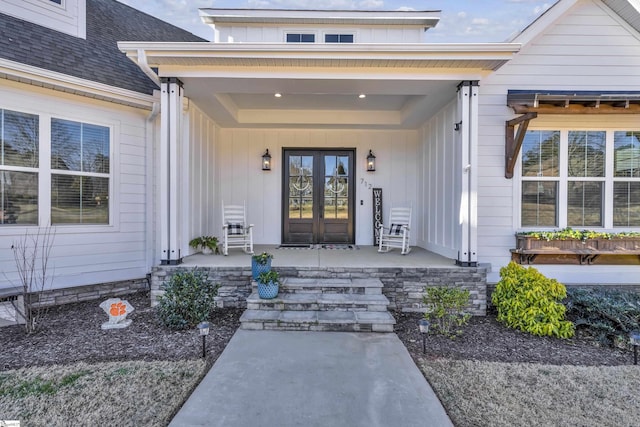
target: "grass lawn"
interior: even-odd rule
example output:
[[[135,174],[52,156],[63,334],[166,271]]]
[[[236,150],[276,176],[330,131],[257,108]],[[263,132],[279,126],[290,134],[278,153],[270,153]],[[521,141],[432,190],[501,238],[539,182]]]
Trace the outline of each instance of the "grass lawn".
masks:
[[[24,426],[50,426],[54,425],[87,426],[115,425],[120,426],[158,426],[167,425],[186,398],[205,374],[205,361],[201,359],[174,361],[128,361],[88,364],[83,362],[70,365],[36,367],[0,372],[0,419],[21,420]]]
[[[420,359],[419,365],[457,427],[476,426],[508,427],[521,426],[636,426],[640,424],[640,366],[565,366],[519,363],[482,362],[469,360],[438,359],[434,360]]]

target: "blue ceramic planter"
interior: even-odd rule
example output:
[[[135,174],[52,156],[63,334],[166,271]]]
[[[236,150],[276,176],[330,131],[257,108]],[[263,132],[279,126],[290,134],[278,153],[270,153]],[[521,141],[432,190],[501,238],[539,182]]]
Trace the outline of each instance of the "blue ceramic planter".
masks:
[[[259,282],[257,283],[258,293],[259,297],[263,299],[272,299],[277,297],[279,289],[279,284],[276,282],[271,282],[263,284]]]
[[[270,257],[264,265],[257,263],[256,259],[255,261],[253,258],[251,262],[252,270],[252,276],[253,280],[257,280],[259,274],[265,272],[269,272],[271,269],[271,263],[272,259]]]

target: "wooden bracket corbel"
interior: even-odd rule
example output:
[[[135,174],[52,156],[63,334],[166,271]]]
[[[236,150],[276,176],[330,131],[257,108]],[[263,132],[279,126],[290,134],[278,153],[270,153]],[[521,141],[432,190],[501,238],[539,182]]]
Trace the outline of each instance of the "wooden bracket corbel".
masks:
[[[505,178],[510,179],[513,177],[513,173],[516,161],[530,120],[536,118],[538,114],[537,112],[529,112],[512,120],[506,121],[505,138]],[[515,125],[519,125],[516,134],[515,129]]]

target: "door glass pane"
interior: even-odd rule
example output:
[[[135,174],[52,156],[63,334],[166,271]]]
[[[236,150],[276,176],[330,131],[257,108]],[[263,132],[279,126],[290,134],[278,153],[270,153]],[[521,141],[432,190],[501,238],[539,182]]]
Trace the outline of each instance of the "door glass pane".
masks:
[[[313,156],[289,156],[289,198],[288,202],[289,210],[289,218],[313,218]]]
[[[348,219],[348,189],[349,157],[344,156],[324,155],[325,170],[324,185],[324,219]]]
[[[603,131],[570,131],[568,134],[568,176],[573,177],[603,177],[605,168],[605,137],[606,133]]]
[[[0,224],[37,224],[38,220],[38,173],[10,171],[0,171]]]
[[[521,224],[523,227],[530,226],[557,226],[557,182],[529,181],[522,182]]]
[[[603,182],[575,181],[568,181],[568,191],[567,212],[568,216],[567,221],[568,226],[602,226],[602,216]]]

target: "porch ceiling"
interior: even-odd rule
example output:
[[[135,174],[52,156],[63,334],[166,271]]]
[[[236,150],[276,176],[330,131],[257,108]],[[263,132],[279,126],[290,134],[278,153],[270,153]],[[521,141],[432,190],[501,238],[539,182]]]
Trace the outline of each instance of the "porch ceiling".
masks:
[[[119,42],[119,47],[136,63],[157,68],[160,77],[178,77],[184,84],[185,96],[192,100],[222,127],[323,127],[397,129],[415,129],[455,97],[457,85],[464,80],[479,80],[508,61],[519,48],[519,44],[433,45],[327,45],[301,46],[289,44],[164,43]]]

